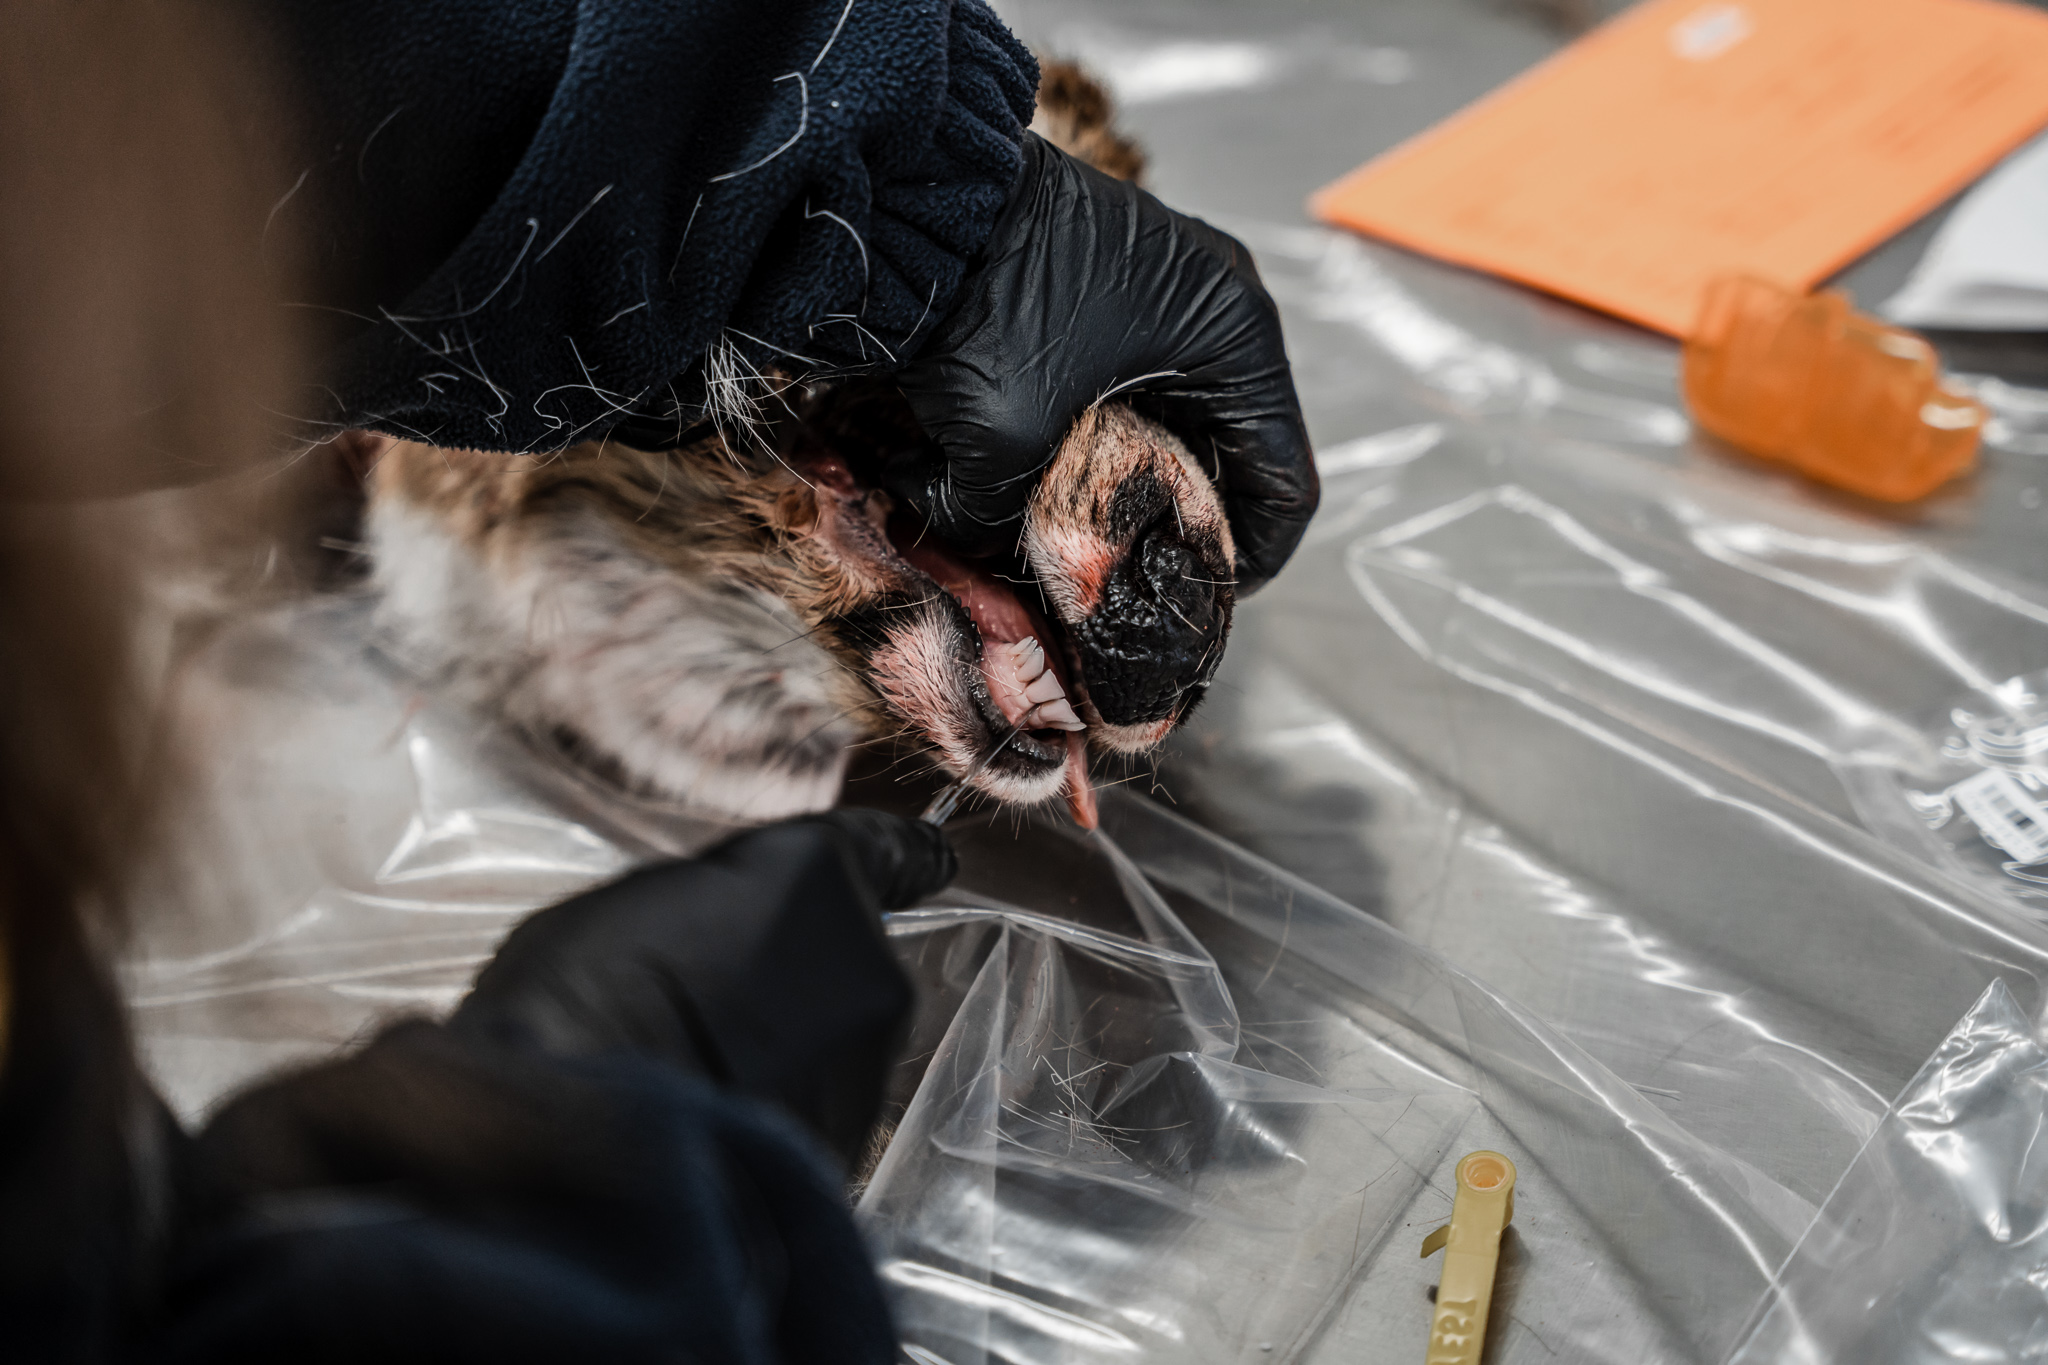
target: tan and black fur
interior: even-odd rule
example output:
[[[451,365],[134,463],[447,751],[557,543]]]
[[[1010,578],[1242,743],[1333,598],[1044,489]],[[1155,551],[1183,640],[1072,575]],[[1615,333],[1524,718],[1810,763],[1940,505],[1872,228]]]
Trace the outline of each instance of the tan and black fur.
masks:
[[[969,565],[940,552],[876,484],[879,464],[924,437],[886,382],[780,392],[781,421],[751,433],[708,433],[688,447],[653,454],[595,442],[547,456],[512,457],[384,441],[371,472],[368,529],[385,622],[398,650],[418,667],[635,787],[736,817],[768,818],[831,804],[854,743],[906,730],[947,772],[964,772],[1022,712],[1008,642],[1038,635],[1079,722],[1026,728],[976,782],[983,793],[1008,802],[1038,802],[1065,790],[1086,815],[1084,740],[1102,751],[1139,753],[1158,743],[1192,708],[1220,656],[1232,605],[1230,533],[1213,486],[1176,438],[1121,404],[1094,407],[1075,424],[1035,492],[1015,556]],[[1072,68],[1049,66],[1037,127],[1113,173],[1134,174],[1142,159],[1109,125],[1107,99]]]

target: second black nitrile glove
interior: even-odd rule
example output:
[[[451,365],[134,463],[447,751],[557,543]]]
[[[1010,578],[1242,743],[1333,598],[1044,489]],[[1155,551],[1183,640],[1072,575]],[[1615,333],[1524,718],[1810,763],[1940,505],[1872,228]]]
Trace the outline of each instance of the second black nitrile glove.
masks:
[[[911,990],[878,929],[881,910],[903,907],[944,886],[956,870],[952,852],[937,827],[876,811],[845,809],[768,826],[737,837],[693,859],[650,867],[534,915],[513,931],[449,1023],[459,1035],[571,1057],[628,1052],[669,1062],[747,1096],[774,1102],[807,1124],[847,1166],[857,1158],[879,1108],[883,1083],[912,1002]]]
[[[944,539],[970,550],[1008,549],[1037,476],[1077,414],[1111,390],[1179,436],[1220,485],[1236,540],[1240,591],[1270,579],[1290,556],[1318,502],[1318,482],[1276,311],[1244,244],[1198,220],[1176,213],[1136,186],[1104,175],[1027,133],[1023,175],[951,314],[896,377],[922,424],[944,455],[903,456],[887,475],[891,490],[912,503]]]

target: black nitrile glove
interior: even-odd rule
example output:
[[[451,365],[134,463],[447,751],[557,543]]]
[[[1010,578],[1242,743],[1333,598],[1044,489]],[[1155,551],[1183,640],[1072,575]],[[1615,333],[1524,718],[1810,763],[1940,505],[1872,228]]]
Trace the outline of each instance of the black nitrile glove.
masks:
[[[458,1035],[567,1057],[629,1052],[666,1061],[741,1094],[777,1103],[806,1123],[848,1165],[857,1158],[878,1111],[885,1077],[912,1003],[911,989],[878,931],[881,910],[901,908],[944,886],[957,870],[952,851],[936,826],[875,811],[844,809],[755,829],[690,860],[647,868],[532,916],[509,935],[449,1024]]]
[[[1236,540],[1240,592],[1269,580],[1293,553],[1318,502],[1318,482],[1275,308],[1243,244],[1197,220],[1176,213],[1139,188],[1102,174],[1027,133],[1023,177],[963,289],[960,303],[897,381],[944,458],[905,456],[888,473],[889,486],[929,518],[938,535],[971,552],[1009,548],[1037,476],[1080,411],[1112,390],[1175,433],[1217,480]]]

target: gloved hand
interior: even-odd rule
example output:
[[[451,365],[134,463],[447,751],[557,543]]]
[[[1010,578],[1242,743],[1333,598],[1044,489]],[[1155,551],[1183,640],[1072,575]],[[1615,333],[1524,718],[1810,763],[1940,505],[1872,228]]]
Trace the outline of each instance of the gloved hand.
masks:
[[[690,860],[650,867],[530,917],[510,934],[449,1023],[459,1036],[567,1057],[626,1051],[663,1060],[744,1095],[777,1103],[807,1124],[848,1166],[858,1157],[874,1118],[912,1000],[911,989],[878,931],[880,911],[903,907],[946,885],[957,869],[953,853],[937,827],[877,811],[843,809],[752,830]]]
[[[1274,305],[1242,243],[1026,134],[1024,176],[963,288],[960,304],[896,378],[942,458],[906,454],[885,474],[890,489],[928,517],[939,536],[970,552],[1009,548],[1038,474],[1079,412],[1111,390],[1179,436],[1220,485],[1236,540],[1240,592],[1272,578],[1294,550],[1318,501],[1318,483]]]

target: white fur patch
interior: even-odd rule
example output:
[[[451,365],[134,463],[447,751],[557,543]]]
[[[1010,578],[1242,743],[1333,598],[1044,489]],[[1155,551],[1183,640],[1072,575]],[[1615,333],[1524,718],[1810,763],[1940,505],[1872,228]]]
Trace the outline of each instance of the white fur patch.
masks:
[[[872,681],[898,715],[910,718],[934,745],[939,762],[951,772],[963,772],[983,756],[983,748],[993,741],[973,704],[960,688],[960,663],[969,647],[959,628],[946,615],[921,611],[914,619],[891,628],[887,643],[871,657]],[[1036,776],[1006,772],[991,766],[973,779],[973,788],[1006,803],[1029,804],[1047,800],[1060,793],[1065,776],[1059,768]]]
[[[682,575],[629,550],[600,516],[589,512],[531,517],[520,535],[486,564],[432,513],[388,496],[374,500],[369,519],[381,618],[403,658],[467,698],[545,736],[566,732],[620,769],[630,780],[703,809],[738,818],[767,819],[828,807],[836,799],[857,727],[835,704],[828,681],[837,666],[806,635],[793,610],[772,596],[728,581]]]

